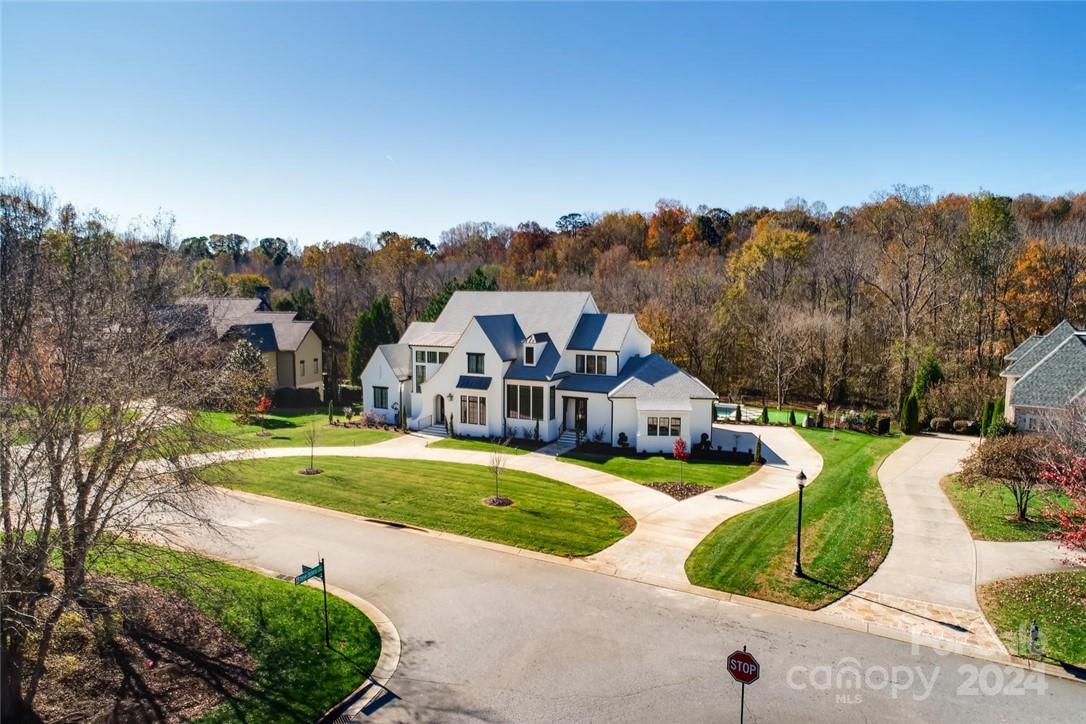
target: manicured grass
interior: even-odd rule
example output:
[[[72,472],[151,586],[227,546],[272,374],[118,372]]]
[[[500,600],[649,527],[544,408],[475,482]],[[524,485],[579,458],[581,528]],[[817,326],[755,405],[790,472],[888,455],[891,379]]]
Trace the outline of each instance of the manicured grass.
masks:
[[[521,440],[512,440],[506,445],[498,445],[487,440],[466,438],[447,438],[429,444],[427,447],[487,452],[498,450],[511,455],[523,455],[541,446]]]
[[[225,702],[198,720],[206,724],[230,722],[312,722],[358,687],[375,666],[381,650],[380,636],[371,621],[353,605],[329,595],[328,610],[333,651],[325,647],[321,591],[199,557],[140,545],[134,552],[112,551],[97,561],[96,572],[147,583],[187,600],[206,613],[247,649],[258,665],[255,675],[241,695]]]
[[[559,460],[595,469],[642,484],[680,481],[680,463],[672,458],[661,455],[641,456],[617,455],[573,451],[561,456]],[[715,487],[724,486],[746,477],[753,472],[755,466],[714,461],[691,460],[683,464],[682,477],[683,482]]]
[[[830,430],[796,429],[824,458],[822,473],[804,490],[803,565],[807,578],[800,579],[791,575],[795,552],[798,493],[727,520],[702,541],[686,561],[686,573],[693,584],[814,610],[833,602],[866,580],[884,559],[892,539],[892,523],[888,506],[875,474],[880,461],[907,439],[900,436],[878,437],[850,431],[839,431],[836,442]]]
[[[993,581],[978,588],[978,597],[988,620],[1012,653],[1022,656],[1086,666],[1086,571],[1067,571]],[[1029,650],[1029,628],[1032,620],[1037,620],[1040,636],[1040,655],[1032,655]]]
[[[942,481],[943,489],[975,539],[991,541],[1029,541],[1044,540],[1059,526],[1056,522],[1043,516],[1043,512],[1052,505],[1067,506],[1069,502],[1066,496],[1059,492],[1047,491],[1035,495],[1031,501],[1028,513],[1030,520],[1021,522],[1016,519],[1016,508],[1013,496],[1005,487],[997,485],[986,485],[982,487],[965,485],[955,476],[949,476]]]
[[[305,430],[314,421],[318,428],[317,446],[342,446],[365,445],[380,442],[396,436],[396,432],[375,429],[335,427],[328,425],[327,410],[310,410],[278,409],[265,414],[262,426],[252,422],[241,426],[234,422],[236,415],[228,412],[200,412],[202,422],[206,430],[222,437],[219,447],[226,449],[236,447],[307,447],[309,443],[305,438]],[[263,431],[272,433],[268,436],[257,434]]]
[[[315,460],[324,473],[306,477],[296,472],[309,464],[308,458],[287,458],[248,462],[225,469],[221,484],[235,489],[282,498],[361,515],[426,527],[558,555],[582,556],[597,552],[625,536],[632,522],[625,510],[607,499],[575,487],[536,475],[508,469],[501,473],[500,494],[515,501],[512,506],[500,508],[488,506],[483,501],[494,494],[494,479],[488,466],[380,458],[346,458],[326,457]]]

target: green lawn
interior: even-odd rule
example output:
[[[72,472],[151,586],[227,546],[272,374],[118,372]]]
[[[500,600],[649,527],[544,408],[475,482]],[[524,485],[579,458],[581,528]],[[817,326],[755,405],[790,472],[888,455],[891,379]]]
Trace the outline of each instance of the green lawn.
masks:
[[[659,455],[631,456],[572,451],[558,458],[562,461],[598,470],[642,484],[680,481],[680,463],[672,458]],[[682,481],[713,487],[720,487],[744,478],[753,472],[755,466],[712,461],[691,460],[683,464]]]
[[[497,509],[482,502],[494,493],[494,479],[487,466],[381,458],[347,458],[325,457],[316,459],[316,466],[324,471],[321,475],[301,476],[296,471],[308,465],[308,458],[288,458],[248,462],[226,468],[220,484],[243,491],[287,499],[390,521],[396,521],[559,555],[581,556],[595,553],[622,538],[632,527],[632,521],[624,509],[602,497],[560,482],[529,473],[505,469],[501,476],[500,494],[515,501],[512,506]]]
[[[1016,508],[1013,496],[1007,488],[998,485],[968,486],[958,480],[957,476],[949,476],[942,481],[943,489],[975,539],[991,541],[1034,541],[1047,539],[1050,533],[1058,527],[1057,523],[1043,516],[1043,511],[1053,505],[1067,506],[1068,498],[1061,493],[1048,491],[1035,495],[1029,504],[1029,521],[1019,522],[1016,518]]]
[[[200,418],[205,430],[223,437],[219,446],[223,448],[242,447],[309,447],[304,432],[312,421],[318,425],[317,446],[341,446],[364,445],[380,442],[395,437],[398,433],[387,430],[334,427],[328,425],[327,410],[276,409],[266,415],[263,425],[251,424],[239,425],[234,422],[235,414],[226,412],[201,412]],[[263,431],[270,432],[267,436],[257,434]]]
[[[986,617],[1012,653],[1027,657],[1086,666],[1086,571],[1069,571],[993,581],[978,588],[978,597]],[[1040,656],[1029,653],[1029,627],[1032,620],[1037,620],[1040,636]]]
[[[314,721],[356,688],[373,669],[380,654],[380,636],[371,621],[353,605],[329,595],[329,617],[334,651],[325,648],[321,591],[191,555],[139,545],[137,554],[118,551],[109,553],[95,565],[98,572],[147,583],[184,598],[205,612],[246,648],[259,666],[246,691],[197,720],[206,724],[232,722],[307,722]]]
[[[699,544],[686,562],[687,575],[693,584],[810,609],[816,609],[835,601],[867,579],[884,559],[892,539],[892,521],[886,501],[875,474],[881,460],[905,441],[903,436],[880,437],[840,430],[836,442],[830,430],[796,429],[823,456],[823,471],[804,492],[803,566],[808,578],[798,579],[791,575],[794,559],[798,493],[725,521]]]
[[[498,448],[505,453],[513,455],[523,455],[541,446],[534,443],[521,440],[511,440],[508,444],[500,446],[487,440],[466,438],[447,438],[429,444],[428,447],[486,452],[491,452]]]

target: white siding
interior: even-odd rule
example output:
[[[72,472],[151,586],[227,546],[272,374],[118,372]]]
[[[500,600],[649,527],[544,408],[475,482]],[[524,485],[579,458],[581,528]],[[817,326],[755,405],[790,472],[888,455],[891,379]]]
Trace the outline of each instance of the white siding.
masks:
[[[396,411],[392,409],[393,405],[399,403],[399,396],[400,384],[383,354],[378,349],[371,357],[360,377],[363,394],[363,407],[365,411],[384,415],[386,420],[390,424],[394,424],[396,420]],[[373,390],[375,386],[388,387],[388,408],[380,409],[374,407],[374,395]]]
[[[638,414],[635,400],[631,398],[618,398],[613,401],[613,435],[613,445],[618,446],[619,433],[626,432],[629,448],[636,448],[638,436]]]
[[[502,435],[504,373],[508,363],[502,361],[474,318],[451,351],[445,364],[435,371],[433,377],[423,384],[421,394],[413,394],[412,409],[416,412],[415,419],[432,418],[434,411],[434,396],[440,394],[446,398],[445,407],[447,415],[453,418],[455,434],[481,437]],[[467,375],[467,356],[468,352],[484,354],[484,375],[492,379],[488,390],[464,390],[456,389],[460,376]],[[487,425],[473,425],[462,422],[460,412],[460,396],[481,396],[487,399]],[[447,400],[450,392],[453,396],[453,402]]]

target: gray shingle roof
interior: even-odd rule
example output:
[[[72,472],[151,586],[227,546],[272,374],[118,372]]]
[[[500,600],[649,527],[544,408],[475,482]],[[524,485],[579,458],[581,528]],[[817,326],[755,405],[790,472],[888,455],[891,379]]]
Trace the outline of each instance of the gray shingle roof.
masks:
[[[576,326],[583,310],[596,311],[595,304],[589,292],[535,292],[457,291],[451,297],[434,324],[432,331],[460,336],[474,317],[511,314],[515,317],[522,330],[546,330],[560,347],[564,345]]]
[[[1018,345],[1015,349],[1008,353],[1004,358],[1008,362],[1012,362],[1018,359],[1036,344],[1036,342],[1043,338],[1043,335],[1031,335],[1031,336]]]
[[[1071,334],[1015,383],[1011,391],[1011,404],[1020,407],[1060,408],[1072,401],[1086,386],[1086,336]]]
[[[619,351],[625,337],[634,321],[634,314],[607,314],[583,314],[566,348],[580,350]]]
[[[313,321],[295,321],[295,312],[280,312],[258,311],[262,301],[256,298],[248,299],[201,297],[186,297],[178,300],[178,305],[190,305],[206,308],[209,321],[220,339],[232,330],[250,339],[262,351],[295,351],[313,326]]]
[[[488,338],[503,361],[517,360],[520,347],[524,337],[523,333],[515,317],[511,314],[475,316],[475,318],[481,329]]]
[[[1018,358],[1002,372],[1002,376],[1015,377],[1021,377],[1027,373],[1045,357],[1065,341],[1067,337],[1074,335],[1077,330],[1068,321],[1064,320],[1040,339],[1029,349]]]
[[[385,358],[397,379],[401,382],[411,378],[411,354],[409,346],[405,344],[386,344],[378,346],[378,349]]]

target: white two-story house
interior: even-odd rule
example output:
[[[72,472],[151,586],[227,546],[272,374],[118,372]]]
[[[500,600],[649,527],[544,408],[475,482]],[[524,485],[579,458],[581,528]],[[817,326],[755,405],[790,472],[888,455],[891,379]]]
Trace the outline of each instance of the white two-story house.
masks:
[[[589,292],[480,292],[456,291],[436,321],[412,323],[398,343],[380,346],[361,374],[365,410],[384,414],[390,423],[404,416],[410,429],[442,432],[450,418],[455,435],[482,437],[535,437],[551,442],[564,434],[580,434],[584,439],[651,452],[670,452],[678,436],[692,446],[711,433],[713,392],[699,380],[652,352],[652,340],[639,328],[633,315],[600,313]]]

